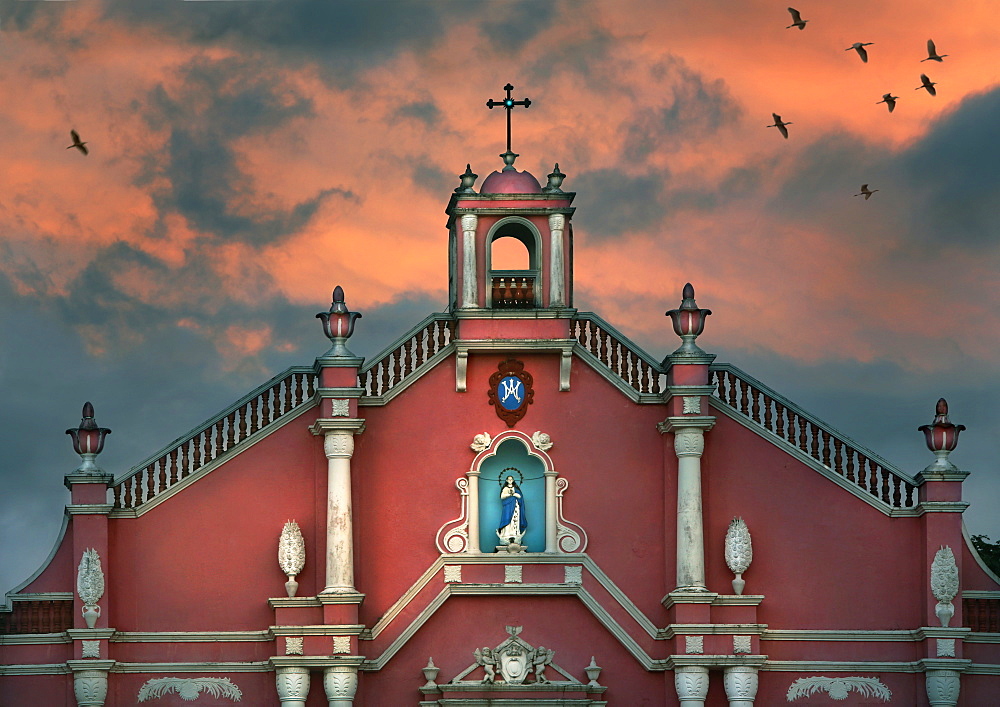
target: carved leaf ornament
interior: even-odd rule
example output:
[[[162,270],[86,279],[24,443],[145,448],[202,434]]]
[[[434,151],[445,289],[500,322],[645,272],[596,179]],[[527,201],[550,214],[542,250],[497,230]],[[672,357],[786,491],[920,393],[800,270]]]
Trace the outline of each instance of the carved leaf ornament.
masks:
[[[492,374],[489,380],[489,403],[493,406],[498,416],[511,428],[525,415],[528,405],[533,403],[533,379],[530,373],[524,370],[524,363],[513,359],[509,359],[498,364],[498,370]]]
[[[77,593],[85,605],[94,605],[100,600],[104,593],[104,576],[99,556],[96,550],[91,548],[84,551],[78,570],[77,583]]]
[[[930,580],[932,592],[937,600],[942,603],[950,603],[958,592],[959,582],[958,570],[953,552],[949,546],[942,546],[936,553],[931,566],[931,575]]]
[[[830,678],[821,676],[806,678],[801,678],[792,683],[787,694],[787,700],[791,702],[801,697],[808,696],[818,692],[824,691],[834,700],[846,700],[851,691],[855,691],[864,697],[875,697],[888,702],[891,698],[891,693],[888,687],[875,678],[854,677]]]
[[[203,691],[217,698],[221,697],[237,701],[241,701],[242,693],[238,687],[227,678],[216,678],[202,677],[200,678],[158,678],[147,681],[140,689],[138,695],[138,702],[159,698],[167,694],[176,692],[182,700],[189,701],[197,700]]]
[[[730,570],[737,575],[746,572],[752,561],[752,550],[751,537],[746,523],[740,518],[736,518],[731,521],[725,537],[725,560]]]
[[[305,546],[304,539],[298,524],[294,521],[287,521],[283,529],[279,541],[278,556],[280,567],[286,575],[294,576],[300,574],[305,564]]]

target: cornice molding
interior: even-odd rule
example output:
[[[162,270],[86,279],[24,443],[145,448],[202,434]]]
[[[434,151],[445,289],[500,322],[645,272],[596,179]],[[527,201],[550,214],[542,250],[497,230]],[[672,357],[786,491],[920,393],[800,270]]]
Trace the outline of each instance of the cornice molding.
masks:
[[[345,635],[360,636],[366,626],[357,624],[345,625],[331,625],[286,625],[270,627],[269,631],[274,637],[294,636],[341,636]]]
[[[110,671],[114,673],[232,673],[257,672],[271,672],[271,667],[267,661],[243,662],[238,662],[216,661],[218,662],[155,662],[146,663],[128,662],[118,662]]]
[[[114,509],[113,504],[72,504],[64,506],[66,515],[109,515]]]
[[[112,628],[93,628],[95,629],[83,628],[78,629],[72,628],[65,631],[70,639],[77,640],[109,639],[116,634],[116,629]]]
[[[273,640],[268,631],[231,631],[175,632],[117,632],[110,638],[110,642],[123,643],[181,643],[204,642],[266,642]]]
[[[670,433],[676,433],[683,430],[695,429],[707,432],[714,427],[716,420],[715,416],[703,415],[687,415],[685,416],[671,416],[662,422],[657,423],[657,429],[661,434]]]
[[[364,432],[365,426],[365,420],[358,418],[319,418],[308,427],[309,431],[316,436],[324,435],[331,432],[350,431],[356,435]]]
[[[59,633],[25,634],[10,634],[0,635],[0,645],[38,645],[67,644],[73,641],[64,631]]]
[[[44,675],[67,674],[72,672],[65,662],[55,664],[10,664],[4,665],[0,664],[0,675]]]

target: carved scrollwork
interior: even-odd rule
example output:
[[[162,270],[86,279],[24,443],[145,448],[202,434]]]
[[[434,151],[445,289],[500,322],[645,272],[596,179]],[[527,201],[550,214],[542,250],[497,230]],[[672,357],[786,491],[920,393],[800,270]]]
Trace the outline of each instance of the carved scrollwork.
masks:
[[[584,552],[588,541],[587,534],[582,527],[565,519],[563,512],[563,494],[570,484],[567,479],[561,477],[556,480],[557,520],[557,535],[556,542],[558,550],[565,553]]]
[[[459,490],[461,496],[460,503],[460,516],[444,524],[439,530],[436,537],[436,547],[441,554],[451,554],[465,552],[469,549],[469,526],[468,511],[469,479],[463,476],[456,480],[456,486]]]

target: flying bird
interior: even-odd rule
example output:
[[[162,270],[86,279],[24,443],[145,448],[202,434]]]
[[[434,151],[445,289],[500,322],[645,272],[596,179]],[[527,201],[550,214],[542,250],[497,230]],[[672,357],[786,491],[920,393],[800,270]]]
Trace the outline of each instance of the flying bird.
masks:
[[[921,62],[931,60],[942,62],[944,57],[949,55],[939,55],[937,54],[935,45],[933,40],[929,39],[927,42],[927,47],[928,57],[921,60]]]
[[[854,195],[855,196],[863,195],[866,201],[869,199],[871,195],[880,190],[877,189],[875,190],[869,190],[868,184],[862,184],[860,192]]]
[[[799,11],[789,6],[787,9],[791,15],[793,23],[785,28],[798,27],[799,30],[803,30],[808,20],[804,20],[802,19]]]
[[[867,52],[863,47],[871,45],[874,43],[868,43],[856,42],[851,45],[853,46],[846,48],[845,51],[855,50],[858,54],[863,62],[866,63],[868,62],[868,56]]]
[[[84,146],[88,143],[81,141],[79,135],[75,130],[71,130],[71,136],[73,143],[65,149],[70,149],[75,148],[81,151],[84,155],[88,155],[88,149]]]
[[[926,89],[929,94],[936,97],[936,90],[934,87],[936,84],[936,82],[932,82],[925,74],[921,74],[920,78],[921,78],[922,85],[915,88],[914,90],[919,90],[922,88]]]
[[[891,93],[883,94],[883,100],[875,103],[876,105],[882,103],[886,103],[890,114],[894,110],[898,97],[892,96]]]
[[[775,122],[771,125],[765,127],[777,127],[779,131],[786,140],[788,137],[788,131],[786,126],[793,124],[790,122],[783,122],[780,115],[773,113],[772,112],[772,116]]]

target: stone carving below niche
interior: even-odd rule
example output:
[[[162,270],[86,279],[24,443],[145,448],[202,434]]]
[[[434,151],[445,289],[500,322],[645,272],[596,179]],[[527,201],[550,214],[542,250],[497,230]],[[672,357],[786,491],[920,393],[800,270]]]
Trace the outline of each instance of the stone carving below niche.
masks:
[[[497,688],[507,687],[523,689],[526,685],[550,685],[555,686],[582,685],[581,682],[552,662],[555,654],[554,650],[539,646],[535,647],[519,637],[523,627],[517,626],[507,626],[508,638],[498,646],[477,648],[473,652],[476,662],[449,682],[456,685],[469,685],[490,684]],[[567,680],[551,680],[544,672],[549,667]],[[483,675],[482,679],[464,680],[467,676],[481,668]]]
[[[143,684],[138,693],[138,702],[156,699],[168,694],[176,692],[182,700],[189,701],[197,700],[203,691],[215,698],[226,698],[237,702],[241,700],[242,693],[238,687],[227,678],[198,677],[200,678],[157,678],[149,680]]]
[[[856,691],[863,697],[876,697],[887,702],[891,700],[891,693],[887,686],[876,678],[854,677],[832,678],[821,676],[806,678],[801,678],[792,683],[787,694],[787,700],[791,702],[801,697],[807,697],[817,692],[826,692],[833,700],[846,700],[850,692]]]

